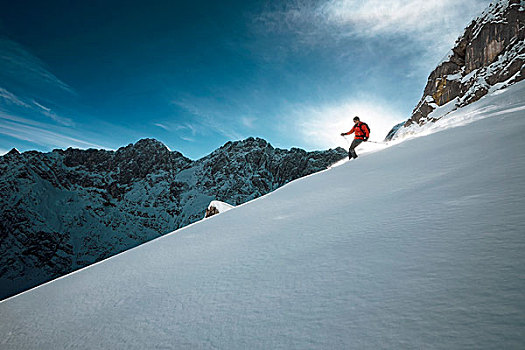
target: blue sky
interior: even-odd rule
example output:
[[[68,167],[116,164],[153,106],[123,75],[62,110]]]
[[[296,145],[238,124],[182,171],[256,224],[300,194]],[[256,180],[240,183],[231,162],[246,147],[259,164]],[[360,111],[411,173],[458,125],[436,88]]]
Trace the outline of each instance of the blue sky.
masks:
[[[350,129],[352,116],[358,115],[371,126],[373,139],[381,140],[394,123],[407,119],[420,98],[429,73],[449,50],[463,30],[490,2],[485,0],[404,0],[382,1],[378,0],[204,1],[75,1],[11,1],[3,5],[0,15],[0,154],[14,147],[22,151],[32,149],[44,151],[67,147],[116,149],[145,137],[157,138],[170,148],[194,159],[202,157],[228,141],[254,136],[264,138],[277,147],[299,147],[310,150],[346,145],[338,133]]]

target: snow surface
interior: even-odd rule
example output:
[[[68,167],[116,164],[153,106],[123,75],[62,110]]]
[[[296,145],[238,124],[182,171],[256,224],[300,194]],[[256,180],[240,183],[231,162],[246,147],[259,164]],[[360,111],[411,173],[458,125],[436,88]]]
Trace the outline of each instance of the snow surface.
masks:
[[[365,154],[340,166],[294,181],[263,197],[184,228],[106,260],[6,300],[0,303],[0,349],[212,349],[464,349],[516,349],[525,347],[525,131],[524,84],[520,83],[453,113],[469,124],[408,140],[378,152]]]

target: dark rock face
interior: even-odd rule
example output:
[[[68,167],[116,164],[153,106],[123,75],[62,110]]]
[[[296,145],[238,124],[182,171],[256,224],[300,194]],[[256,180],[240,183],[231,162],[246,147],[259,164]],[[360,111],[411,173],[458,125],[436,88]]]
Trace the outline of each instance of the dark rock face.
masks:
[[[347,153],[342,147],[335,150],[309,152],[296,148],[290,150],[276,149],[264,140],[257,138],[249,138],[242,141],[227,143],[222,147],[208,156],[203,158],[197,162],[199,166],[199,178],[204,180],[197,181],[197,186],[205,188],[212,188],[214,193],[207,193],[213,195],[219,200],[237,205],[265,194],[293,180],[313,173],[323,169],[343,158]]]
[[[411,117],[405,122],[404,127],[408,127],[414,124],[422,125],[428,122],[433,122],[443,116],[430,117],[430,115],[438,106],[442,106],[448,103],[454,103],[455,108],[462,107],[478,100],[485,95],[492,89],[503,88],[515,83],[525,78],[525,4],[520,0],[501,0],[493,4],[479,17],[468,26],[462,36],[457,41],[449,56],[430,74],[422,98],[414,110]],[[386,141],[396,137],[398,130],[392,129],[387,136]],[[501,86],[495,87],[500,82]]]
[[[345,149],[312,152],[296,149],[287,150],[275,148],[262,139],[250,138],[242,141],[229,142],[209,155],[197,161],[190,160],[178,152],[173,152],[157,140],[145,139],[114,151],[66,149],[43,153],[32,151],[21,153],[13,150],[0,158],[0,272],[0,299],[17,293],[150,240],[201,219],[211,199],[240,204],[270,192],[290,181],[324,169],[346,156]]]

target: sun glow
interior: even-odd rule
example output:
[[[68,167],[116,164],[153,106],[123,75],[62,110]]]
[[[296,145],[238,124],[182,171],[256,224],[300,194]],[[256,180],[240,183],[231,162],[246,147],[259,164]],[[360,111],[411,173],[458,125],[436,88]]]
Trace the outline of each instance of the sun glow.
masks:
[[[381,142],[393,126],[406,118],[400,113],[381,106],[381,104],[367,101],[358,102],[346,102],[338,105],[315,107],[304,107],[300,112],[301,117],[298,123],[298,127],[304,139],[305,143],[313,147],[322,149],[333,148],[338,146],[348,148],[348,143],[340,134],[343,132],[347,132],[354,126],[353,118],[358,115],[362,121],[368,124],[371,130],[370,141]],[[349,142],[353,139],[353,134],[346,137]]]

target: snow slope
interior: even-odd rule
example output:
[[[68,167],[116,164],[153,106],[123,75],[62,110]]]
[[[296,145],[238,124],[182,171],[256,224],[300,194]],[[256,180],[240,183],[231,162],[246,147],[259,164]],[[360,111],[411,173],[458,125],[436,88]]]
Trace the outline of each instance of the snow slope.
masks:
[[[525,84],[519,83],[497,95],[489,96],[469,106],[464,119],[476,111],[475,122],[399,143],[380,152],[364,154],[358,159],[290,183],[266,196],[189,226],[94,265],[4,301],[0,303],[0,345],[1,349],[47,349],[64,348],[87,349],[212,349],[388,349],[523,348],[525,344],[525,114]]]

